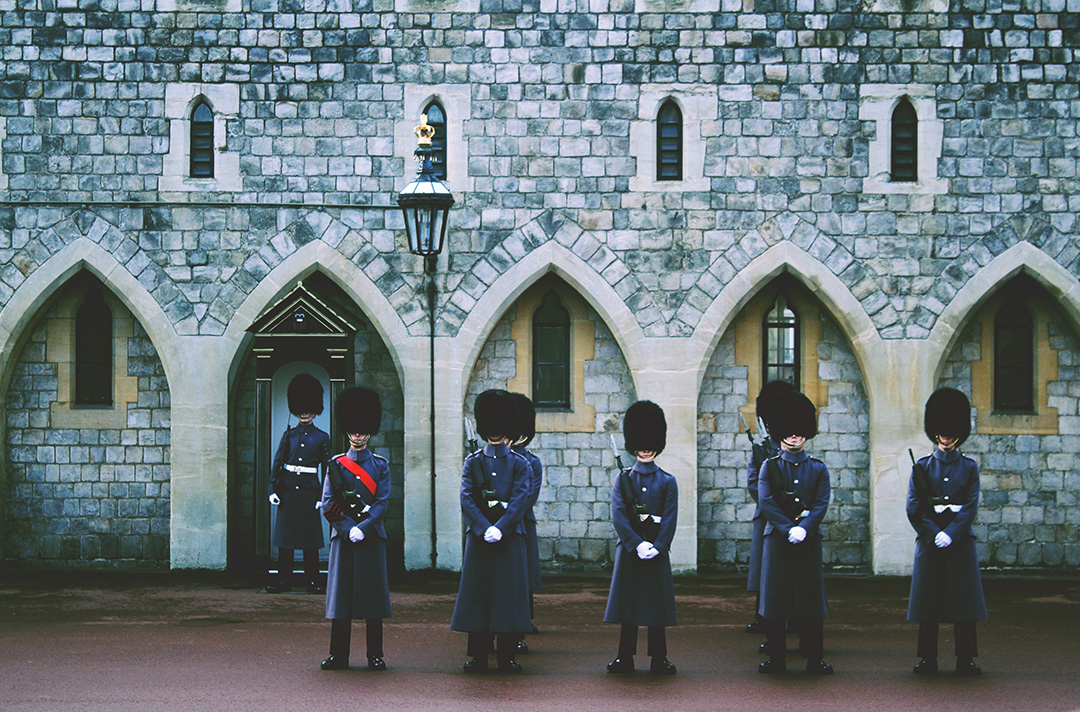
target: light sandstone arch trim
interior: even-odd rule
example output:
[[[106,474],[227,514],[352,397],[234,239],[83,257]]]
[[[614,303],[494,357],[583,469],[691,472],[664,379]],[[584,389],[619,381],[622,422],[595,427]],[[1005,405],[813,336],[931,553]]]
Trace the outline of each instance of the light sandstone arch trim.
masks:
[[[928,339],[928,364],[932,365],[933,383],[936,383],[955,344],[965,327],[978,311],[979,307],[1001,287],[1018,274],[1024,272],[1044,287],[1052,298],[1057,300],[1071,321],[1074,329],[1080,334],[1080,282],[1064,267],[1041,249],[1028,242],[1019,242],[998,255],[970,278],[939,315]]]
[[[621,350],[637,387],[637,375],[645,365],[640,358],[641,352],[640,346],[646,337],[633,313],[611,285],[595,270],[565,247],[554,241],[548,241],[528,254],[499,276],[472,308],[453,340],[454,344],[455,361],[462,369],[463,378],[458,398],[463,400],[468,378],[486,340],[507,309],[520,295],[545,274],[552,271],[575,289],[597,312],[611,331]]]
[[[232,352],[230,374],[231,383],[242,358],[248,335],[246,330],[262,313],[276,299],[301,280],[317,271],[321,271],[343,290],[368,317],[389,351],[400,381],[404,383],[407,359],[404,355],[410,337],[400,316],[386,297],[362,270],[338,251],[321,240],[316,240],[298,249],[274,267],[247,296],[231,318],[222,337]]]
[[[140,282],[109,252],[96,243],[86,238],[79,238],[65,247],[35,269],[31,275],[20,285],[0,313],[0,362],[5,364],[2,380],[4,394],[9,382],[13,362],[25,331],[38,316],[42,306],[79,271],[85,269],[100,279],[134,316],[150,337],[162,363],[168,382],[173,383],[180,354],[173,325],[159,304]]]
[[[791,274],[805,284],[822,302],[850,342],[866,383],[868,398],[873,401],[871,393],[872,360],[870,353],[882,340],[874,324],[859,301],[836,275],[817,259],[789,241],[783,241],[769,248],[736,274],[720,292],[703,314],[692,336],[692,345],[688,351],[697,372],[697,388],[700,389],[707,367],[718,342],[745,304],[774,278],[784,272]]]

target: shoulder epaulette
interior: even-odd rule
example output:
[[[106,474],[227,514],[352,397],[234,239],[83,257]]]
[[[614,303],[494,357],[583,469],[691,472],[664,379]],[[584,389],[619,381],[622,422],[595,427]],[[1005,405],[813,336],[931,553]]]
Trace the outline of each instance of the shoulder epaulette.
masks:
[[[821,464],[824,464],[823,460],[820,459],[812,456],[808,456],[808,459],[812,461],[817,462]]]
[[[376,453],[372,452],[372,457],[376,459],[381,460],[384,462],[388,462],[388,459],[385,457]]]

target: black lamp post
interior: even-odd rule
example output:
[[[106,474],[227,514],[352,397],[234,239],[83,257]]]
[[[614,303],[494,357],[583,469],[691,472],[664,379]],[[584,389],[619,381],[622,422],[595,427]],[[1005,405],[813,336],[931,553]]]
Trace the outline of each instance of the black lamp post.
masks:
[[[414,155],[419,166],[416,178],[404,188],[398,196],[397,203],[402,209],[411,253],[425,257],[425,273],[428,279],[427,290],[429,320],[431,471],[430,475],[431,535],[431,569],[437,569],[436,494],[435,371],[435,315],[437,296],[435,277],[438,255],[442,250],[447,230],[449,211],[455,200],[451,192],[436,176],[431,162],[433,127],[427,124],[427,116],[423,115],[419,126],[415,129],[418,145]]]

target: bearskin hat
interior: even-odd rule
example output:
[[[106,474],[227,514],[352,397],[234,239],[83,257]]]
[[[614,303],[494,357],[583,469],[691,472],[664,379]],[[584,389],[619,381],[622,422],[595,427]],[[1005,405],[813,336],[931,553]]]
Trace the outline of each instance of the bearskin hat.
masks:
[[[627,451],[633,454],[642,451],[652,451],[658,454],[663,451],[666,445],[666,437],[667,427],[664,413],[660,406],[650,401],[637,401],[627,409],[624,419],[624,444]]]
[[[969,436],[971,431],[971,407],[968,397],[961,391],[951,388],[942,388],[935,391],[926,402],[924,416],[924,429],[929,439],[936,443],[935,435],[946,435],[957,438],[957,446],[961,445]]]
[[[518,408],[514,395],[503,389],[489,389],[478,395],[475,401],[474,408],[477,433],[485,441],[492,437],[503,436],[509,438],[511,442],[519,436],[520,430]]]
[[[513,393],[515,400],[519,417],[519,431],[518,438],[525,437],[526,439],[522,444],[527,446],[531,442],[535,435],[535,424],[536,418],[534,406],[530,398],[520,393]]]
[[[364,387],[351,387],[342,391],[337,398],[336,411],[338,426],[342,432],[346,433],[374,435],[378,433],[381,423],[382,410],[380,397],[374,390]]]
[[[793,390],[777,394],[770,407],[767,422],[770,436],[777,441],[793,435],[798,435],[810,439],[817,435],[817,419],[816,408],[806,395]]]
[[[771,405],[778,395],[792,391],[795,388],[787,381],[775,380],[767,383],[763,386],[755,402],[755,408],[756,416],[765,422],[768,428],[769,416]]]
[[[319,380],[307,373],[297,374],[290,382],[287,391],[287,399],[290,413],[298,416],[304,413],[320,414],[324,411],[323,387]]]

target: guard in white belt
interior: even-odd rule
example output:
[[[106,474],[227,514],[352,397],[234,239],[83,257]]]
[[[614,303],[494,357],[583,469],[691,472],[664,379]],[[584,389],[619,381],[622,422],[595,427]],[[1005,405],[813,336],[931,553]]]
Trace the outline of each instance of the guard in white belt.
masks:
[[[982,670],[972,661],[977,655],[975,622],[988,618],[985,604],[972,525],[977,513],[980,490],[979,467],[973,460],[961,454],[958,449],[971,432],[971,407],[966,395],[954,389],[942,388],[932,394],[925,405],[924,426],[926,434],[935,445],[934,451],[914,464],[908,492],[906,513],[917,534],[908,619],[919,622],[918,655],[922,659],[914,667],[915,674],[932,674],[938,671],[937,644],[939,622],[953,622],[955,629],[956,673],[963,675],[978,675]]]
[[[666,627],[677,625],[674,588],[669,553],[676,529],[678,510],[678,489],[675,477],[657,466],[655,459],[666,447],[666,420],[662,408],[651,401],[638,401],[630,406],[624,417],[625,449],[637,459],[630,469],[621,471],[615,480],[612,492],[612,522],[618,537],[611,583],[604,622],[621,624],[618,656],[606,666],[609,674],[633,673],[639,626],[646,626],[648,633],[647,654],[651,657],[650,672],[656,675],[675,675],[676,667],[667,658]]]
[[[271,546],[278,549],[278,580],[265,588],[268,594],[291,591],[295,548],[302,550],[307,591],[321,594],[326,590],[319,581],[319,550],[324,546],[323,532],[319,510],[323,475],[330,456],[330,435],[313,425],[314,418],[323,412],[323,387],[317,379],[308,374],[298,374],[289,384],[287,393],[290,412],[298,417],[299,423],[294,427],[287,427],[282,437],[273,462],[269,486],[269,502],[278,508],[272,533]]]

